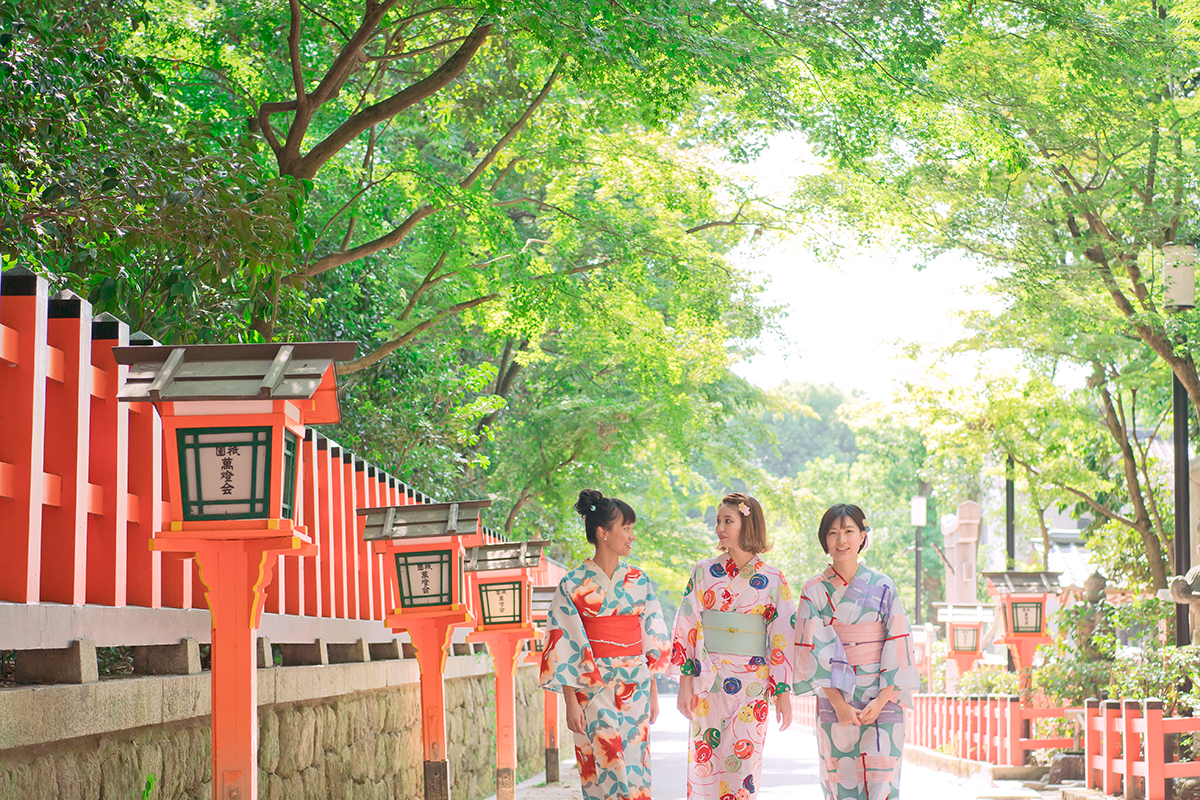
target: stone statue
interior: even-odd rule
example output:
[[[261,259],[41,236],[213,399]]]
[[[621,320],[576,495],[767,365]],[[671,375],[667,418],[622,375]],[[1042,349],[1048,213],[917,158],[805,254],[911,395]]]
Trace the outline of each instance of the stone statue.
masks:
[[[1189,608],[1189,624],[1191,632],[1191,644],[1200,644],[1200,565],[1189,570],[1185,576],[1175,576],[1170,579],[1169,586],[1170,597],[1176,604],[1187,604]]]
[[[1092,611],[1081,618],[1077,623],[1076,640],[1082,653],[1092,659],[1098,659],[1102,656],[1094,643],[1094,637],[1098,628],[1105,627],[1107,622],[1105,589],[1107,582],[1105,577],[1098,572],[1094,572],[1084,581],[1081,601],[1091,607]]]

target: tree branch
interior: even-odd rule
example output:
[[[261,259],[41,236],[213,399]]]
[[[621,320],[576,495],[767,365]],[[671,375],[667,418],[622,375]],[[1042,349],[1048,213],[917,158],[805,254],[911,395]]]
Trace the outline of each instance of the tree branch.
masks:
[[[497,156],[516,136],[548,96],[552,87],[560,76],[563,60],[560,60],[551,74],[546,80],[541,90],[530,103],[522,115],[494,145],[469,175],[460,182],[460,188],[465,189],[470,188],[482,174],[494,161]]]
[[[298,108],[303,108],[306,104],[306,94],[302,71],[302,65],[300,59],[299,46],[301,26],[301,13],[299,0],[289,0],[290,16],[289,34],[287,39],[294,89]]]
[[[286,173],[311,180],[324,164],[361,133],[372,126],[391,118],[402,111],[427,99],[457,79],[489,36],[493,26],[485,17],[479,20],[455,53],[431,74],[391,96],[352,115],[305,155],[294,162]],[[323,102],[330,95],[331,80],[335,75],[343,57],[339,55],[339,61],[313,93],[313,103]],[[290,145],[296,129],[295,124],[288,140]],[[348,62],[341,68],[349,70]],[[342,54],[350,50],[349,44]]]

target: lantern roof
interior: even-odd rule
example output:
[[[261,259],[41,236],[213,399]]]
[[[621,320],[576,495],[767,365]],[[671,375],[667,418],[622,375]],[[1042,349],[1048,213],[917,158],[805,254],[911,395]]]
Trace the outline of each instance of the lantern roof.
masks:
[[[933,603],[937,613],[937,621],[967,624],[978,623],[991,623],[995,618],[995,607],[991,605],[977,604]]]
[[[358,515],[366,518],[364,540],[404,540],[474,534],[478,528],[481,510],[491,505],[491,500],[474,500],[445,503],[416,503],[408,505],[357,509]]]
[[[117,396],[120,401],[157,402],[275,400],[314,400],[313,409],[305,409],[304,422],[309,423],[333,423],[339,420],[333,362],[353,359],[357,348],[357,342],[306,342],[298,343],[225,344],[168,346],[136,345],[112,348],[116,363],[129,366],[127,377]]]
[[[556,586],[532,586],[531,610],[531,614],[534,619],[539,620],[547,619],[557,588]]]
[[[1007,571],[1003,572],[986,572],[982,574],[988,581],[988,595],[1003,594],[1057,594],[1060,588],[1059,579],[1062,573],[1058,572],[1036,572]]]
[[[466,549],[464,571],[469,572],[476,572],[537,567],[540,562],[543,548],[550,543],[546,539],[535,541],[510,542],[481,545]]]

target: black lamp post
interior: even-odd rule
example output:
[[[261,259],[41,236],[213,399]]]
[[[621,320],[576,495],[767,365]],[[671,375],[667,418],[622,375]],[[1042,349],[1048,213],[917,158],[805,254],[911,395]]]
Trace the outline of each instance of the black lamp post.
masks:
[[[1185,387],[1173,371],[1172,387],[1175,513],[1174,537],[1176,574],[1185,575],[1190,568],[1190,528],[1188,428],[1189,401]],[[1164,310],[1176,312],[1193,309],[1195,305],[1194,246],[1185,244],[1169,244],[1164,247],[1163,283],[1164,287]],[[1189,606],[1178,604],[1176,608],[1176,643],[1180,646],[1191,644]],[[1181,333],[1177,343],[1185,341]]]

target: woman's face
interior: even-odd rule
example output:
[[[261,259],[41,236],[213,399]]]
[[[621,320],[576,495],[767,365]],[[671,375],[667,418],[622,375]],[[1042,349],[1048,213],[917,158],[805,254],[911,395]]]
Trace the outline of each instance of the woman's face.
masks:
[[[723,550],[727,550],[731,548],[741,549],[740,533],[742,526],[742,516],[737,508],[729,505],[721,505],[717,511],[715,530],[718,541],[718,547]]]
[[[598,546],[605,547],[620,557],[627,556],[631,553],[631,549],[636,537],[633,531],[634,522],[625,523],[620,516],[612,528],[599,527],[597,531],[599,539]]]
[[[835,520],[828,532],[825,540],[829,555],[836,561],[856,560],[866,534],[851,517],[845,516]]]

